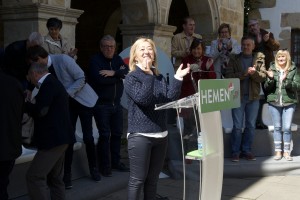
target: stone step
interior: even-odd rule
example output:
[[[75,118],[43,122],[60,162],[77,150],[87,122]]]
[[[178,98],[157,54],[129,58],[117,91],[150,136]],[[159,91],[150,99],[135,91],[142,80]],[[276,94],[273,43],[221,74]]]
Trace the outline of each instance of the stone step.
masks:
[[[280,161],[275,161],[270,155],[266,157],[256,157],[256,161],[249,161],[241,158],[239,162],[233,162],[228,158],[224,158],[224,171],[223,176],[227,178],[239,178],[256,177],[275,176],[296,175],[300,175],[300,156],[294,156],[292,161],[286,161],[283,157]],[[199,173],[200,169],[199,165],[199,161],[192,160],[185,164],[185,173],[186,179],[191,180],[199,180]],[[172,178],[177,179],[183,179],[183,165],[182,161],[176,160],[170,160],[168,163],[168,168],[170,172]]]
[[[238,178],[253,177],[276,176],[295,175],[300,175],[300,156],[294,156],[292,161],[286,161],[283,157],[281,160],[277,161],[273,159],[273,156],[267,156],[263,157],[256,157],[256,161],[249,161],[241,158],[239,162],[233,162],[228,158],[224,158],[224,177],[234,177]]]

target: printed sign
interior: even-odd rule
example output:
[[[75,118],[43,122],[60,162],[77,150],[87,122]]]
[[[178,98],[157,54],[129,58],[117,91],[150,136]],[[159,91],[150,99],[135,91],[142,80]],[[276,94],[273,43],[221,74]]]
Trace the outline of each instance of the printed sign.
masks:
[[[220,110],[240,107],[240,80],[238,79],[202,79],[204,80],[199,80],[198,85],[199,92],[200,110],[201,113],[205,113]]]

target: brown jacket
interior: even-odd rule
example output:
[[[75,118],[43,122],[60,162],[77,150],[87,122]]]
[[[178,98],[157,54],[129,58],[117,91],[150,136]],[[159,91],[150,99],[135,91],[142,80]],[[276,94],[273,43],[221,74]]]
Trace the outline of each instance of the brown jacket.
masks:
[[[273,33],[270,33],[269,40],[266,42],[262,40],[260,43],[258,43],[255,35],[251,34],[250,34],[254,39],[255,37],[255,50],[254,48],[253,52],[262,52],[265,56],[265,66],[268,71],[271,62],[275,60],[274,53],[272,52],[279,50],[280,45],[279,42],[274,39],[274,37]],[[260,29],[260,32],[262,37],[262,39],[264,35],[269,33],[269,32],[263,29]]]
[[[186,52],[190,47],[190,45],[188,47],[187,44],[187,37],[184,32],[182,32],[173,36],[171,43],[171,54],[175,59],[175,65],[174,63],[175,73],[181,63],[183,58],[187,56]],[[198,34],[194,33],[192,37],[195,38],[202,39],[202,36]],[[190,41],[190,44],[193,42],[191,41]]]
[[[254,74],[250,75],[249,81],[249,100],[256,100],[260,99],[260,87],[261,89],[260,83],[264,81],[265,81],[266,77],[265,70],[266,72],[263,53],[259,52],[254,54],[253,55],[253,67],[255,64],[256,68],[256,72]],[[243,70],[241,58],[242,57],[242,53],[239,54],[231,56],[228,65],[226,69],[225,77],[228,78],[239,78],[241,82],[242,81],[247,77],[244,76],[245,72]],[[240,92],[242,97],[243,95],[242,86]]]

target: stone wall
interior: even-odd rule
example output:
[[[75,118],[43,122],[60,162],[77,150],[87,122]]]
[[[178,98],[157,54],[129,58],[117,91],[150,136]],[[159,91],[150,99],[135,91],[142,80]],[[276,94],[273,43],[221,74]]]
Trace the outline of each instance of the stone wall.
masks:
[[[221,0],[220,3],[219,11],[220,15],[220,24],[223,23],[229,23],[232,29],[232,37],[236,39],[239,42],[241,38],[243,35],[244,13],[243,7],[244,5],[243,1],[235,0]]]

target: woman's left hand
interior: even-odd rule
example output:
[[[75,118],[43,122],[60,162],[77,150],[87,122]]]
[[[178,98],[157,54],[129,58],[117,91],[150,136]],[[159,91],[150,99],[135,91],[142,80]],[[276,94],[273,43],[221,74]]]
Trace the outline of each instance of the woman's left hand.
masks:
[[[176,72],[176,76],[180,77],[181,78],[182,78],[187,74],[190,72],[190,64],[187,64],[187,67],[183,69],[182,70],[183,64],[181,64]]]
[[[211,58],[209,58],[206,63],[206,68],[208,71],[213,64],[213,59]]]

